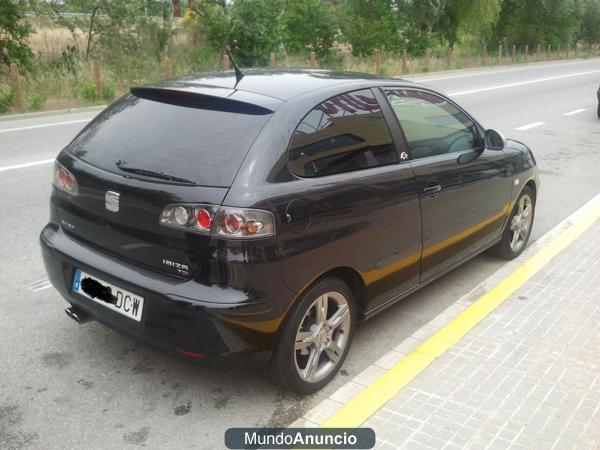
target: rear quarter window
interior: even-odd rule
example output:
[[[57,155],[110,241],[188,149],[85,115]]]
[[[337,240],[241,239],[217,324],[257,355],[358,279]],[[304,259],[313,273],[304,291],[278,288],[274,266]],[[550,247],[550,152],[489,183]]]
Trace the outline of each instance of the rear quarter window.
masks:
[[[314,177],[352,171],[396,163],[398,158],[388,127],[378,103],[369,89],[351,92],[330,98],[313,109],[306,115],[295,131],[290,144],[288,155],[288,164],[291,171],[300,177]]]
[[[102,113],[80,133],[68,148],[73,155],[90,164],[108,171],[134,177],[131,172],[120,171],[119,166],[167,174],[175,178],[188,180],[197,185],[212,186],[230,186],[241,163],[252,143],[270,116],[269,114],[249,114],[182,106],[145,99],[129,94],[118,101]]]

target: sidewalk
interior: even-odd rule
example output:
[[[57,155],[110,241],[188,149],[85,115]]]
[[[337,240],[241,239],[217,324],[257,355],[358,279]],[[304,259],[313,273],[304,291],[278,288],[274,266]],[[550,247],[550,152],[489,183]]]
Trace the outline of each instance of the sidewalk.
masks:
[[[536,274],[493,312],[452,347],[433,362],[362,425],[376,429],[377,449],[472,448],[600,449],[600,221],[596,221],[586,232]]]
[[[378,449],[509,449],[600,449],[600,193],[527,248],[520,257],[502,266],[498,271],[301,417],[290,427],[370,427],[376,431]]]

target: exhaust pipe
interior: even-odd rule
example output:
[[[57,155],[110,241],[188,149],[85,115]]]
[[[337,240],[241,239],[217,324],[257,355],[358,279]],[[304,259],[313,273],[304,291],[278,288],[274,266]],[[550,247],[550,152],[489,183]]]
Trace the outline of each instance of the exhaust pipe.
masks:
[[[70,307],[65,309],[65,313],[68,314],[66,315],[75,321],[79,324],[83,324],[85,323],[93,320],[89,315],[82,311],[82,310],[75,307]]]

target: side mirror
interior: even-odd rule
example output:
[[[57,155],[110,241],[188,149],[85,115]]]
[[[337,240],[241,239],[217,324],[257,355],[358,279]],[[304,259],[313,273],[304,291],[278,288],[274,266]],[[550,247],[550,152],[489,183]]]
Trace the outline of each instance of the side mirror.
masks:
[[[495,130],[491,129],[487,129],[484,133],[484,141],[486,149],[495,150],[503,150],[506,144],[506,140],[504,136],[499,132]]]

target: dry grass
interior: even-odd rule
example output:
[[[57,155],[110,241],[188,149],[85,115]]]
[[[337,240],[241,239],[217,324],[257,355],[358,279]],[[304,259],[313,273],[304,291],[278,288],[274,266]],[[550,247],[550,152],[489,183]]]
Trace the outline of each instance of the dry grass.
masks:
[[[82,33],[78,33],[74,37],[69,30],[64,28],[44,26],[35,28],[35,32],[29,36],[28,42],[32,50],[40,59],[41,63],[46,63],[60,56],[63,51],[72,46],[78,49],[81,54],[85,51],[86,41],[85,37]]]

